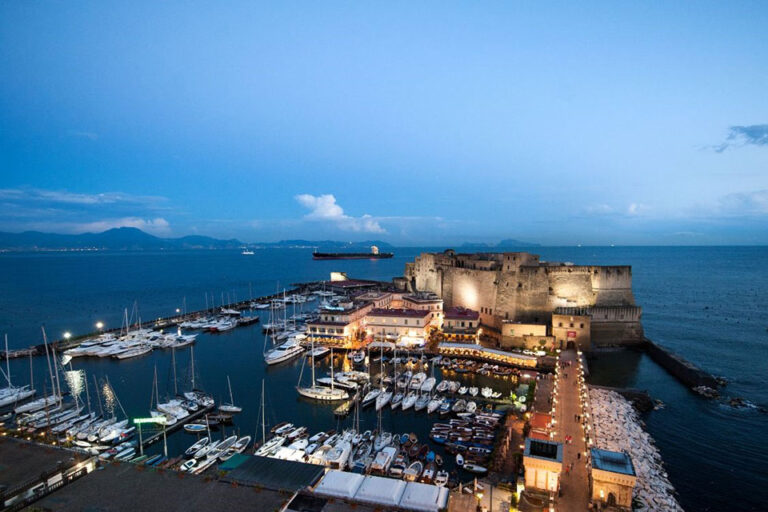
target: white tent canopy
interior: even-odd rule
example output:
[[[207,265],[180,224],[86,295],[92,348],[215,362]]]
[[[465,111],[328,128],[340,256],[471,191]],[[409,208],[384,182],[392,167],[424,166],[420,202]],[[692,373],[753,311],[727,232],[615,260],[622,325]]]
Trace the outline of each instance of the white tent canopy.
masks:
[[[397,506],[406,487],[406,482],[399,480],[389,478],[377,477],[368,477],[359,488],[355,496],[355,500],[361,502],[382,505]]]
[[[353,499],[358,489],[365,478],[363,475],[335,470],[331,470],[323,477],[315,489],[315,493],[322,495],[327,496],[345,499]]]

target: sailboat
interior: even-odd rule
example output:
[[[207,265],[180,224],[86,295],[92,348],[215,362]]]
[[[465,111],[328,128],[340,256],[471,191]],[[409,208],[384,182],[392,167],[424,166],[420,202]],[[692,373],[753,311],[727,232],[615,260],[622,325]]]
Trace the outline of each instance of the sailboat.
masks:
[[[7,371],[3,372],[8,383],[8,387],[0,389],[0,407],[4,407],[8,405],[15,404],[32,396],[36,393],[36,390],[26,385],[19,387],[13,386],[11,382],[11,378],[9,358],[8,340],[7,333],[5,336],[5,350]]]
[[[234,403],[232,391],[231,384],[229,376],[227,376],[228,385],[230,397],[230,403],[221,404],[218,409],[222,412],[231,413],[237,413],[242,412],[242,407],[234,405]]]
[[[308,398],[324,401],[334,401],[345,400],[350,397],[346,390],[335,388],[333,384],[333,360],[331,357],[331,387],[321,386],[316,385],[315,377],[314,340],[312,342],[312,351],[311,355],[312,367],[311,371],[312,379],[312,384],[309,388],[300,386],[301,380],[301,373],[299,379],[299,385],[297,385],[297,390],[299,394]],[[304,367],[302,364],[302,374]]]

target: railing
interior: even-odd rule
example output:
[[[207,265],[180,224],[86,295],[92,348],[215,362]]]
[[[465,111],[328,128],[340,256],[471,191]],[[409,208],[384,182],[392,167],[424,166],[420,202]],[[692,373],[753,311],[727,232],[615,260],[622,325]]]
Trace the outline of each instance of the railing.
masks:
[[[84,467],[74,473],[66,476],[62,475],[62,479],[50,485],[46,485],[39,492],[35,492],[33,495],[15,503],[4,509],[3,512],[15,512],[20,511],[37,501],[63,487],[86,475],[88,472],[86,467]],[[45,483],[44,479],[41,483]]]

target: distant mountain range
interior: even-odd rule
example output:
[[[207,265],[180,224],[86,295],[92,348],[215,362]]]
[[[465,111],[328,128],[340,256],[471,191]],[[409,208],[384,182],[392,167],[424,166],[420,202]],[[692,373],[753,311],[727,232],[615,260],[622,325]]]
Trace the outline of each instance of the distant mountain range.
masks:
[[[223,240],[205,236],[191,235],[178,238],[160,238],[136,228],[124,227],[111,229],[100,233],[66,234],[56,234],[33,231],[18,233],[0,232],[0,251],[53,251],[76,250],[115,250],[119,251],[144,250],[174,250],[197,249],[216,250],[237,249],[245,247],[254,248],[309,248],[343,250],[368,248],[372,245],[383,247],[392,247],[388,243],[381,241],[347,242],[327,241],[289,240],[266,243],[245,243],[236,239]]]
[[[495,244],[491,243],[465,243],[460,246],[461,249],[492,250],[497,250],[507,248],[541,247],[540,244],[522,241],[514,239],[505,239]]]

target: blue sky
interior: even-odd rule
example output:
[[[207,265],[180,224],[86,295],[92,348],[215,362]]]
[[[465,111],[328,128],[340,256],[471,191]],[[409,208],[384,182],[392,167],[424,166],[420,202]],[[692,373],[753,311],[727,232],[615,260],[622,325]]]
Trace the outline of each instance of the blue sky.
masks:
[[[0,231],[89,232],[128,224],[168,237],[195,233],[253,241],[290,238],[381,239],[404,245],[443,244],[513,238],[547,244],[768,244],[768,5],[763,2],[630,3],[372,2],[40,2],[6,1],[0,9]]]

